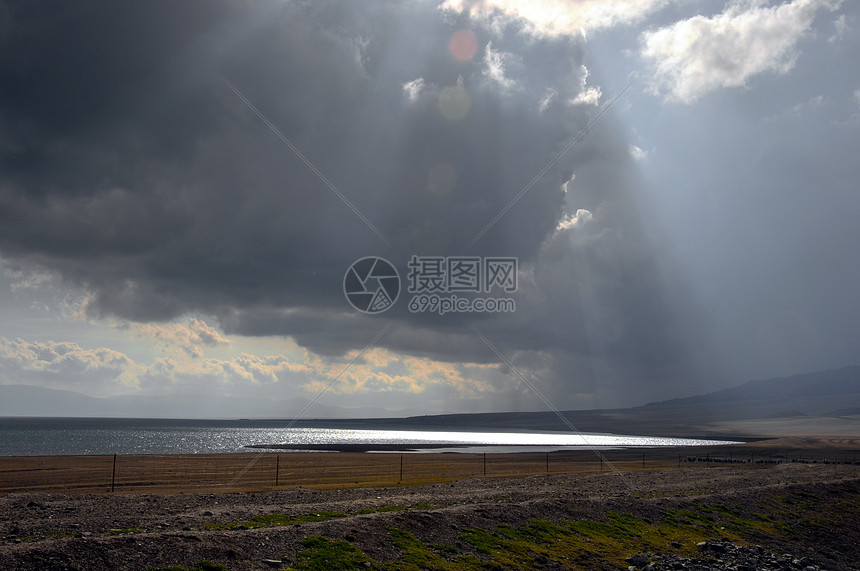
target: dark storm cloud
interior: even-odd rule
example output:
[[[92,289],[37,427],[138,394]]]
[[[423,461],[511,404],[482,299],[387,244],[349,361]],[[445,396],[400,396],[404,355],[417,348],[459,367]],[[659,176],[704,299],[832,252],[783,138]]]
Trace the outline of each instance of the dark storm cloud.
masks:
[[[343,271],[358,257],[377,254],[393,260],[404,274],[409,255],[517,255],[526,274],[515,316],[470,316],[532,373],[552,375],[554,391],[614,369],[618,378],[676,367],[684,347],[679,328],[687,302],[665,297],[665,284],[631,200],[628,146],[606,122],[599,124],[469,251],[466,244],[595,116],[595,106],[570,102],[583,91],[583,46],[578,40],[525,38],[513,24],[502,32],[473,27],[480,48],[473,61],[459,62],[447,51],[451,35],[470,23],[427,2],[395,4],[206,2],[56,3],[7,3],[0,12],[0,166],[0,253],[9,260],[51,269],[93,293],[89,313],[141,321],[169,319],[193,311],[216,316],[227,333],[294,336],[298,342],[324,355],[362,348],[382,327],[382,321],[352,315],[341,292]],[[381,344],[397,351],[453,361],[492,362],[496,357],[466,328],[467,318],[415,317],[402,306],[385,315],[397,323]],[[224,84],[231,81],[394,245],[389,250]],[[458,121],[440,115],[440,95],[459,85],[469,96],[468,112]],[[595,213],[586,227],[554,233],[564,211],[580,207]],[[489,41],[503,64],[501,79],[487,72],[486,47]],[[576,172],[567,197],[559,187]]]
[[[87,1],[70,4],[62,2],[20,2],[5,4],[6,23],[0,55],[3,83],[0,93],[3,112],[4,149],[2,166],[6,177],[26,181],[30,192],[46,192],[61,185],[63,193],[92,191],[93,186],[108,180],[116,184],[127,184],[139,177],[142,158],[176,160],[178,155],[190,152],[195,135],[211,123],[205,99],[190,90],[204,62],[192,61],[193,53],[222,20],[229,17],[228,4],[189,2],[178,5],[168,2],[146,2],[112,3]]]

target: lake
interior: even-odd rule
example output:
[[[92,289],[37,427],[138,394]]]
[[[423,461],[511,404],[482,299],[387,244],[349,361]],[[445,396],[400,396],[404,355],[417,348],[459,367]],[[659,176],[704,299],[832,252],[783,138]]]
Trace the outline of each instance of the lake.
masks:
[[[290,426],[290,421],[65,418],[26,418],[0,417],[0,456],[235,453],[252,451],[248,446],[278,445],[280,451],[316,445],[321,448],[356,445],[366,448],[379,446],[389,451],[405,451],[417,448],[421,451],[493,452],[548,451],[563,449],[711,445],[732,443],[727,441],[625,435],[560,432],[486,431],[404,429],[401,425],[395,429],[378,426],[315,422],[313,426]]]

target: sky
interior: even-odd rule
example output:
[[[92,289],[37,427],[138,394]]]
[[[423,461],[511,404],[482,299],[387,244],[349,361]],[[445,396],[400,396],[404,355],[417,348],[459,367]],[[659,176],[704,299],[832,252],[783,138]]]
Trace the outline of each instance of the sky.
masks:
[[[751,380],[860,364],[860,223],[860,73],[860,4],[839,0],[649,0],[329,2],[213,0],[82,2],[0,2],[0,384],[64,389],[95,397],[136,397],[140,416],[388,415],[622,407],[708,392]],[[353,304],[384,289],[375,259],[386,260],[399,276],[382,305]],[[488,283],[492,260],[503,260],[512,281]],[[456,296],[472,311],[438,311]],[[474,291],[455,289],[472,279],[485,281]]]

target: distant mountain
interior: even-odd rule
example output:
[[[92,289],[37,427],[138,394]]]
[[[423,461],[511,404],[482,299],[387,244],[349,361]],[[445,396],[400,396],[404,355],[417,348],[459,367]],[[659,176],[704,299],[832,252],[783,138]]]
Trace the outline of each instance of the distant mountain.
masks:
[[[738,386],[702,395],[657,402],[633,408],[564,411],[564,421],[551,411],[432,415],[390,419],[390,411],[369,408],[349,409],[316,404],[302,421],[302,425],[313,425],[316,419],[328,425],[333,423],[446,428],[546,430],[570,431],[570,425],[583,432],[607,432],[661,436],[725,436],[724,429],[713,428],[718,423],[763,419],[779,419],[787,422],[814,417],[842,417],[860,415],[860,366],[851,366],[840,369],[746,382]],[[300,412],[308,401],[303,399],[261,402],[252,398],[231,398],[197,395],[90,397],[75,392],[14,385],[0,385],[0,416],[74,416],[192,418],[253,418],[288,419]]]
[[[860,394],[860,366],[848,366],[843,368],[813,373],[797,374],[786,377],[750,381],[741,385],[702,395],[653,403],[645,406],[650,407],[727,403],[737,403],[763,401],[781,402],[798,401],[806,403],[807,407],[821,399],[832,401],[834,397],[855,397]]]
[[[21,385],[0,385],[0,416],[35,416],[170,418],[202,418],[207,419],[244,417],[255,418],[290,418],[300,412],[309,401],[303,398],[276,400],[263,400],[251,397],[243,398],[201,395],[196,394],[150,395],[125,395],[99,398],[88,396],[72,391]],[[311,411],[314,416],[321,418],[341,418],[349,416],[386,416],[386,409],[368,407],[351,409],[315,403]]]
[[[662,417],[693,422],[705,423],[772,418],[831,417],[852,416],[860,409],[860,366],[849,366],[843,368],[812,373],[798,374],[792,376],[751,381],[737,386],[702,395],[653,403],[628,411],[640,418]]]
[[[90,397],[73,391],[53,389],[22,385],[0,385],[0,416],[63,416],[68,415],[70,411],[90,411],[81,416],[87,416],[103,407],[100,403],[102,399]]]
[[[582,432],[610,432],[647,435],[678,436],[713,436],[723,434],[712,427],[714,423],[761,419],[783,419],[790,421],[794,418],[847,416],[860,414],[860,366],[851,366],[840,369],[748,382],[738,386],[702,395],[647,404],[639,407],[620,409],[578,410],[561,412],[565,422],[552,412],[502,413],[439,415],[401,419],[400,424],[422,426],[454,426],[476,428],[547,430],[569,431],[571,425]]]

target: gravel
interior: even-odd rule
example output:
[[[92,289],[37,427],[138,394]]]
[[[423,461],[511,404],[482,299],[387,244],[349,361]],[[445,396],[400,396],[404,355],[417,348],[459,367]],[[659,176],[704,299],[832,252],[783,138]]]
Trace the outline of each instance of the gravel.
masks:
[[[843,502],[857,510],[860,468],[785,464],[758,466],[710,466],[666,470],[465,480],[448,484],[325,491],[302,488],[240,493],[156,494],[10,494],[0,498],[0,558],[4,569],[140,569],[210,560],[225,564],[232,570],[269,569],[277,561],[294,556],[304,538],[314,535],[349,540],[377,562],[396,561],[401,554],[391,540],[388,528],[407,530],[426,544],[454,545],[466,550],[459,538],[468,527],[495,530],[500,523],[517,526],[533,519],[564,520],[603,520],[609,510],[659,521],[664,510],[716,502],[751,505],[771,497],[799,494],[813,502]],[[750,546],[717,539],[697,546],[698,557],[686,558],[666,553],[631,553],[627,562],[632,569],[857,569],[855,562],[860,560],[860,529],[835,522],[831,529],[815,529],[801,536],[764,536]],[[265,514],[311,515],[325,511],[349,514],[345,517],[285,526],[226,530],[211,529],[212,524],[237,523]],[[395,505],[407,509],[372,512]],[[798,522],[809,514],[798,513]]]

